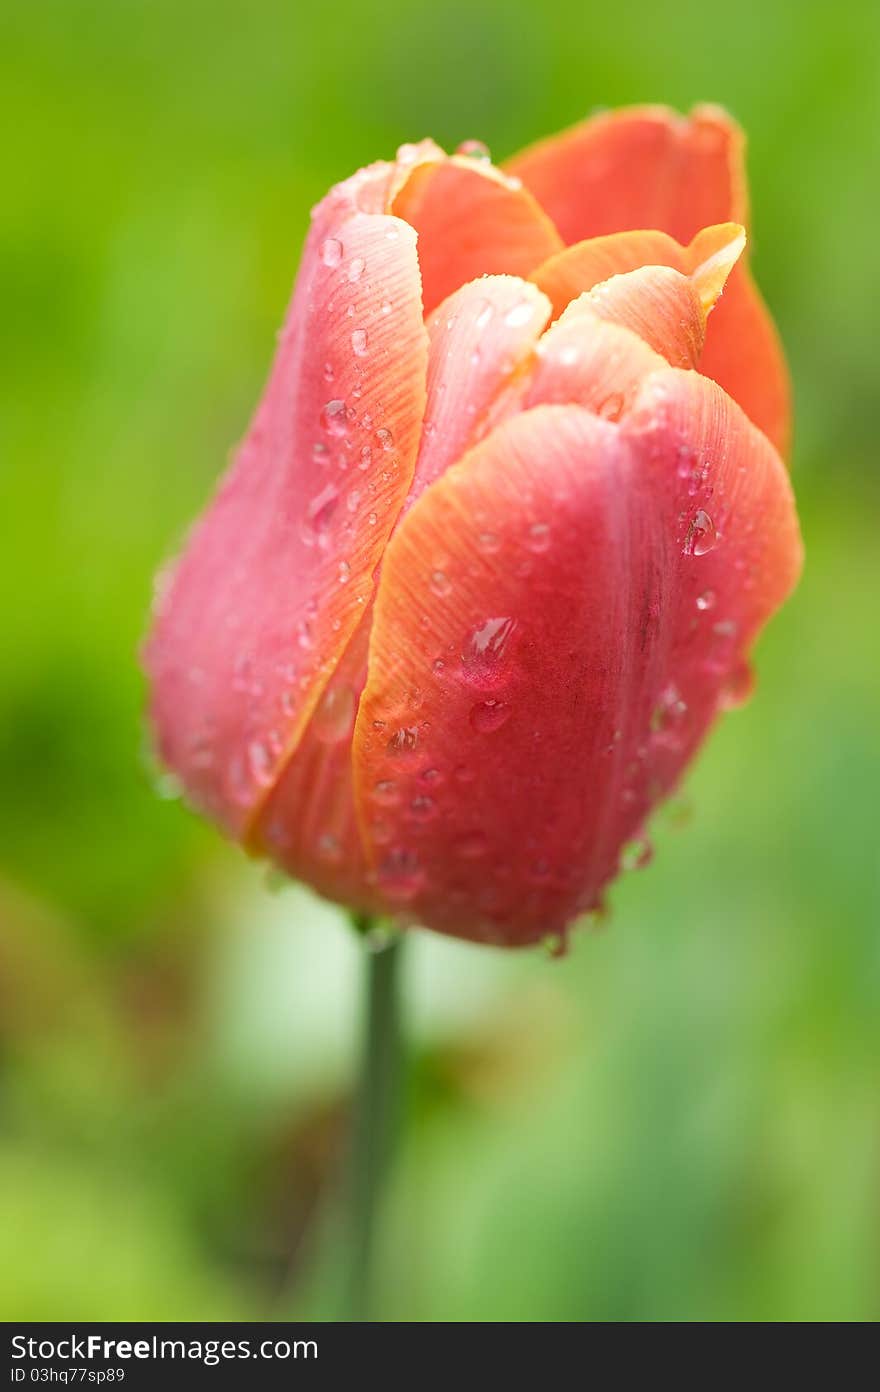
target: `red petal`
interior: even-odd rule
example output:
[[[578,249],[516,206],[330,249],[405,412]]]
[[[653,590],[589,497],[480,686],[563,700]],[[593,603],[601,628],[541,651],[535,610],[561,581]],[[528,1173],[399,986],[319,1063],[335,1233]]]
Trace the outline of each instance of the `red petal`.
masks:
[[[568,243],[627,230],[655,227],[685,244],[703,227],[728,220],[747,222],[747,203],[742,132],[718,107],[699,107],[686,119],[663,107],[645,107],[600,115],[524,151],[507,164],[510,172],[523,179]],[[769,316],[744,264],[732,273],[725,295],[710,321],[702,370],[719,381],[781,450],[786,450],[790,431],[790,392],[785,362]]]
[[[332,191],[316,211],[271,377],[248,435],[212,504],[195,528],[160,604],[145,656],[152,683],[152,714],[162,757],[180,776],[191,798],[236,835],[242,835],[313,713],[330,673],[349,642],[372,595],[374,573],[411,483],[425,398],[427,339],[422,317],[415,232],[403,222],[380,212],[404,175],[394,166],[374,166]]]
[[[564,928],[579,911],[595,904],[617,867],[622,845],[639,832],[651,805],[672,786],[704,734],[759,627],[792,588],[800,564],[800,545],[788,479],[774,450],[718,388],[695,374],[664,369],[647,377],[632,415],[617,427],[576,406],[541,406],[500,426],[426,493],[402,523],[386,553],[371,646],[370,671],[355,730],[356,788],[378,888],[387,900],[430,926],[463,936],[519,945]],[[478,539],[489,526],[498,544],[488,551]]]
[[[394,211],[416,229],[419,237],[419,255],[425,310],[428,314],[460,286],[485,274],[525,275],[564,246],[554,226],[529,192],[491,166],[456,157],[442,163],[427,164],[416,170],[395,198]]]

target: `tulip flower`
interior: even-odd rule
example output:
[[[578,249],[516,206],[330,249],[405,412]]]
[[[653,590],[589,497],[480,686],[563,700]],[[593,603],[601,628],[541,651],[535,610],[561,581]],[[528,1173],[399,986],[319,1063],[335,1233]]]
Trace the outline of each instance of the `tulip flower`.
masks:
[[[158,751],[194,804],[242,845],[359,913],[394,915],[456,936],[513,946],[564,933],[578,916],[596,907],[658,802],[674,788],[721,710],[741,697],[754,638],[797,583],[802,548],[787,470],[790,394],[779,340],[747,267],[742,135],[721,110],[701,107],[686,119],[654,107],[600,115],[519,155],[501,171],[473,141],[450,157],[427,140],[336,185],[316,209],[266,391],[234,463],[162,588],[145,656]]]

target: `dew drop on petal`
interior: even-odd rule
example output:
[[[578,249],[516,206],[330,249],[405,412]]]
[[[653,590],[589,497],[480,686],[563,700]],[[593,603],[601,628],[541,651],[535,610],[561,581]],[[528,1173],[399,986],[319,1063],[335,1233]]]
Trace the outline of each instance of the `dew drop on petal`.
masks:
[[[504,725],[510,716],[511,710],[509,704],[495,699],[476,703],[471,709],[469,716],[469,721],[473,729],[479,733],[491,733],[496,731]]]
[[[271,781],[272,769],[272,760],[270,752],[266,744],[260,740],[252,740],[248,747],[248,763],[254,779],[260,786],[265,786]]]
[[[747,703],[754,691],[755,685],[755,675],[753,670],[747,662],[741,662],[728,677],[722,688],[719,699],[719,708],[723,710],[735,709]]]
[[[461,656],[465,677],[478,682],[495,679],[500,673],[505,655],[509,650],[510,642],[517,627],[516,620],[508,616],[489,618],[471,631],[467,638]]]
[[[717,597],[715,591],[709,589],[699,595],[696,600],[696,608],[701,611],[706,611],[714,607]]]
[[[473,159],[487,162],[491,162],[491,154],[489,148],[484,142],[474,139],[469,139],[460,143],[455,152],[458,155]]]
[[[390,753],[395,754],[409,753],[416,748],[418,741],[418,727],[412,726],[402,726],[395,730],[388,740],[387,747]]]
[[[507,326],[511,328],[521,327],[528,323],[532,316],[533,312],[533,306],[530,301],[525,300],[513,306],[506,314],[504,321]]]
[[[647,838],[639,838],[630,842],[623,847],[620,854],[620,868],[625,871],[643,868],[649,864],[653,855],[653,849]]]
[[[338,502],[339,496],[338,490],[331,484],[327,484],[315,497],[309,505],[307,512],[309,523],[316,533],[322,534],[326,531],[330,524]]]
[[[452,588],[451,584],[446,574],[441,570],[433,570],[430,576],[430,587],[433,592],[440,597],[444,597],[450,593]]]
[[[324,832],[318,838],[316,845],[316,851],[319,858],[329,863],[338,863],[342,856],[342,846],[340,840],[334,833]]]
[[[387,898],[395,902],[405,903],[412,899],[423,886],[425,878],[419,859],[415,852],[408,848],[399,846],[391,849],[378,868],[378,878],[381,889]]]
[[[320,700],[313,716],[313,728],[316,738],[326,744],[335,744],[348,739],[353,729],[356,710],[356,700],[354,690],[346,684],[328,686]]]
[[[535,522],[528,528],[526,543],[531,551],[539,554],[547,551],[549,547],[551,536],[549,523]]]
[[[692,520],[685,539],[684,554],[699,557],[711,551],[717,543],[717,532],[711,517],[705,510],[699,509]]]
[[[482,831],[475,830],[466,833],[456,839],[453,844],[453,850],[455,854],[463,859],[478,859],[485,855],[488,849],[488,839]]]
[[[365,262],[363,258],[359,257],[355,257],[350,261],[348,269],[348,280],[353,283],[359,281],[365,269]]]
[[[324,241],[322,245],[321,252],[323,263],[329,267],[334,267],[340,264],[343,254],[343,248],[342,244],[339,240],[330,238]]]
[[[351,344],[353,352],[357,356],[364,356],[367,351],[368,340],[366,332],[362,329],[356,329],[351,336]]]
[[[320,421],[322,427],[328,434],[338,437],[344,437],[348,431],[345,402],[339,398],[328,401],[321,412]]]

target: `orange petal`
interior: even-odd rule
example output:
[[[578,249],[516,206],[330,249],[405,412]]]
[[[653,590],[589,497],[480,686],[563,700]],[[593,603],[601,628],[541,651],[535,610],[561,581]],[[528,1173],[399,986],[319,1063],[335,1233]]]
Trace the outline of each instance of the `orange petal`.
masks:
[[[403,174],[394,165],[377,165],[334,189],[316,210],[270,380],[245,442],[209,508],[194,529],[159,604],[144,659],[152,681],[151,713],[163,759],[180,777],[191,798],[236,836],[243,836],[315,710],[329,676],[350,641],[373,591],[374,574],[411,483],[425,398],[427,338],[422,317],[415,233],[406,223],[382,212]]]
[[[456,289],[486,273],[525,276],[564,245],[550,219],[527,190],[488,164],[456,156],[448,161],[427,164],[415,169],[394,200],[393,211],[417,230],[425,312],[430,313]]]
[[[506,165],[509,171],[523,180],[569,244],[627,229],[657,228],[684,244],[709,225],[729,220],[748,223],[743,136],[738,126],[719,108],[701,105],[686,119],[663,107],[634,108],[597,116],[524,151]],[[782,452],[787,450],[790,432],[790,391],[785,363],[770,317],[744,263],[733,271],[723,298],[710,321],[702,370],[720,383]]]
[[[719,107],[699,106],[687,119],[663,106],[624,109],[599,115],[524,150],[507,163],[506,170],[521,179],[549,215],[567,244],[623,230],[659,228],[684,245],[705,226],[729,220],[746,223],[747,205],[743,160],[743,137],[739,128]]]
[[[618,866],[622,846],[639,832],[652,805],[675,783],[713,719],[757,631],[794,584],[800,563],[800,545],[789,483],[775,451],[719,389],[698,375],[665,368],[647,377],[631,415],[615,426],[576,406],[540,406],[503,424],[423,495],[404,520],[386,552],[370,651],[370,671],[355,727],[355,787],[378,893],[416,920],[452,934],[516,945],[565,929],[576,913],[595,904]],[[488,527],[496,538],[492,548],[481,546],[479,536]]]

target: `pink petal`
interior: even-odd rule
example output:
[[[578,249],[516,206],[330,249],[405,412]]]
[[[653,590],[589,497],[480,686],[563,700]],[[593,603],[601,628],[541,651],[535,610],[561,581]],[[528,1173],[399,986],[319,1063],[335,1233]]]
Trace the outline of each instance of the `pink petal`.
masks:
[[[207,512],[195,526],[158,608],[144,659],[152,681],[151,713],[163,759],[180,776],[191,798],[236,836],[242,836],[316,708],[327,680],[350,641],[372,596],[373,576],[412,480],[425,397],[427,338],[422,318],[415,232],[382,210],[406,172],[379,164],[334,189],[317,209],[268,386],[245,441]]]
[[[283,771],[261,813],[255,843],[293,876],[305,879],[325,895],[368,911],[377,907],[377,892],[366,876],[368,868],[359,837],[352,789],[351,732],[357,701],[366,682],[368,645],[373,612],[370,605],[328,684],[294,754]],[[493,399],[528,358],[549,315],[549,302],[532,284],[507,276],[492,276],[463,287],[440,306],[428,322],[429,351],[425,424],[409,502],[445,471],[477,437]],[[381,838],[381,818],[376,819],[374,831]]]
[[[598,903],[626,842],[639,834],[651,806],[673,786],[713,719],[758,630],[793,586],[800,566],[800,543],[788,479],[775,451],[720,389],[695,374],[664,368],[646,378],[632,413],[616,426],[577,406],[542,406],[501,425],[415,504],[387,549],[376,609],[368,678],[355,729],[356,790],[377,887],[390,905],[441,931],[514,945],[564,930],[575,914]],[[498,539],[494,549],[481,548],[478,536],[490,526]]]

